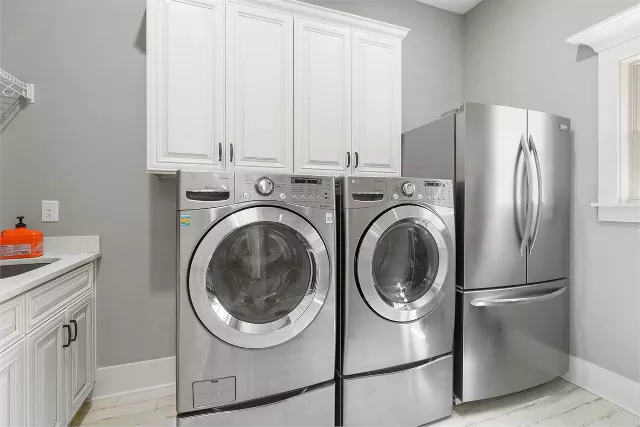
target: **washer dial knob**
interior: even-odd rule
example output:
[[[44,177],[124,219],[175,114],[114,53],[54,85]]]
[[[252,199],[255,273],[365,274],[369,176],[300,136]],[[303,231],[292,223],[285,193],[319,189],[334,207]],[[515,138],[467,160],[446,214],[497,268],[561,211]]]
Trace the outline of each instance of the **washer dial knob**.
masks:
[[[270,178],[263,177],[258,180],[255,185],[255,189],[260,195],[267,196],[271,195],[273,192],[275,187],[273,182]]]
[[[414,184],[410,182],[404,182],[401,188],[404,195],[408,197],[412,197],[414,195],[416,188]]]

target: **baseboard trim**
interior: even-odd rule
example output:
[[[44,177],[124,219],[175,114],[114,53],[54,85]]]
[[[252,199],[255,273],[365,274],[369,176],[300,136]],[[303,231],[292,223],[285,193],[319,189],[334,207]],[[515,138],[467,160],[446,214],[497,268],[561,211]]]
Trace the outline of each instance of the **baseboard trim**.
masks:
[[[127,364],[104,367],[97,370],[97,380],[90,400],[94,400],[117,396],[164,387],[175,385],[176,380],[175,365],[176,361],[175,357],[169,357],[144,361]]]
[[[570,356],[570,365],[569,370],[563,378],[572,383],[640,417],[640,383],[608,370],[578,357]]]

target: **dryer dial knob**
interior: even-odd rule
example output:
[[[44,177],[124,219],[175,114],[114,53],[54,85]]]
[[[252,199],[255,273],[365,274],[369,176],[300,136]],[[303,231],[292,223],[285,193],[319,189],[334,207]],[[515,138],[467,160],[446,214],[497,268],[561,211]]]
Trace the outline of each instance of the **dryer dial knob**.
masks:
[[[258,180],[255,185],[255,189],[260,195],[267,196],[271,195],[273,192],[275,187],[273,182],[270,178],[263,177]]]
[[[404,195],[408,197],[412,197],[414,195],[415,191],[416,190],[415,185],[410,182],[406,182],[404,183],[403,183],[401,188]]]

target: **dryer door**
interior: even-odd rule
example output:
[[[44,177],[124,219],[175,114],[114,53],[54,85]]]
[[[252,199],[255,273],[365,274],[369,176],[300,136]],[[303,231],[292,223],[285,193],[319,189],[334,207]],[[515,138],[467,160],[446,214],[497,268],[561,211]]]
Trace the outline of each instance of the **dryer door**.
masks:
[[[266,348],[284,343],[302,332],[314,319],[321,309],[329,291],[331,277],[329,256],[326,245],[316,230],[307,220],[287,210],[273,207],[255,207],[239,211],[223,219],[212,227],[197,247],[191,263],[189,275],[189,291],[192,304],[202,323],[218,338],[238,347],[251,348]]]
[[[387,319],[398,322],[410,322],[427,315],[443,300],[446,290],[444,286],[446,276],[455,272],[449,272],[449,251],[453,248],[450,235],[443,221],[435,213],[424,207],[411,205],[397,207],[389,210],[376,219],[369,227],[362,238],[356,255],[357,277],[361,292],[368,305],[378,314]]]

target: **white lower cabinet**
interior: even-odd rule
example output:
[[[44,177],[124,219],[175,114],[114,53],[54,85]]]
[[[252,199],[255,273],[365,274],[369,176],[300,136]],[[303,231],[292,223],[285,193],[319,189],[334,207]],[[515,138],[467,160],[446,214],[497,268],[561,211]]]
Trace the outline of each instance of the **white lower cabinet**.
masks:
[[[25,345],[23,340],[18,344],[0,354],[0,426],[24,426],[25,424],[25,368]]]
[[[66,320],[66,313],[62,312],[27,336],[27,426],[49,427],[62,426],[66,424],[65,362],[65,342],[69,337],[65,330]]]
[[[67,378],[69,385],[70,410],[72,414],[76,413],[92,389],[95,379],[95,368],[94,323],[94,297],[93,292],[78,301],[68,310],[69,323],[73,334],[71,346],[67,350]]]
[[[0,343],[0,427],[19,427],[30,426],[44,427],[67,426],[93,388],[96,375],[95,303],[94,264],[89,264],[27,292],[27,300],[39,302],[38,307],[47,308],[46,317],[36,316],[39,312],[31,310],[21,311],[17,322],[23,325],[38,319],[31,330],[22,330],[18,342],[12,341],[10,345]],[[23,295],[0,305],[0,311],[24,299]],[[80,278],[88,281],[87,286],[74,286]],[[74,289],[81,289],[77,293],[69,292]]]

